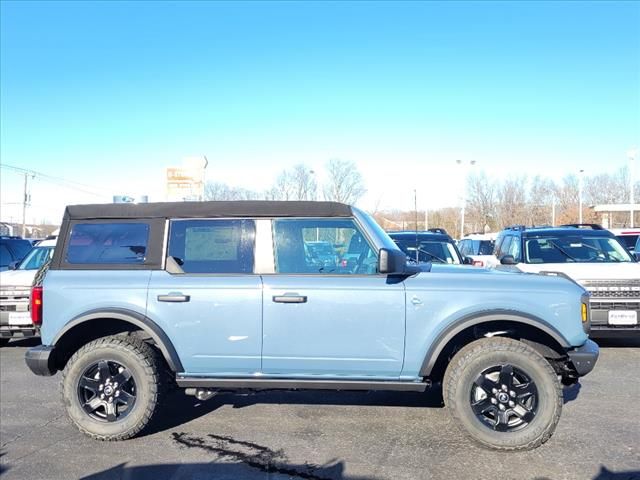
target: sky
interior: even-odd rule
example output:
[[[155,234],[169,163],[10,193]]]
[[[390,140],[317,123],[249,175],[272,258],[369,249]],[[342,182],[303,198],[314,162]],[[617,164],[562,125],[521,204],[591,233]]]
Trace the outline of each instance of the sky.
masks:
[[[112,194],[149,195],[151,200],[163,200],[165,171],[189,156],[207,155],[207,179],[256,190],[268,189],[281,170],[305,162],[322,179],[323,164],[334,157],[356,162],[369,191],[358,203],[365,208],[413,208],[413,190],[417,190],[419,209],[458,205],[465,174],[482,170],[494,179],[520,174],[545,175],[558,179],[583,169],[586,174],[612,172],[628,164],[627,152],[640,144],[640,2],[272,2],[21,2],[3,0],[0,4],[0,163],[46,174],[65,181],[38,176],[30,182],[31,203],[26,221],[59,221],[65,204],[110,201]],[[21,219],[23,177],[10,168],[2,168],[0,218],[5,221]]]

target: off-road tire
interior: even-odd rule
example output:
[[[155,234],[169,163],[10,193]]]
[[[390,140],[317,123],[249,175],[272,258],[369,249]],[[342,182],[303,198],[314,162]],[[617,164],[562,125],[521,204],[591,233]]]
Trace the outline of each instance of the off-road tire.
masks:
[[[164,367],[157,353],[151,346],[135,336],[116,335],[100,338],[83,346],[71,357],[63,371],[62,380],[62,398],[71,422],[82,432],[96,440],[115,441],[128,439],[138,434],[148,425],[158,406],[163,388],[162,383],[162,371]],[[125,366],[130,372],[136,384],[136,397],[134,406],[124,419],[111,422],[97,421],[84,411],[78,392],[78,383],[85,370],[100,360],[113,361]]]
[[[454,357],[449,364],[443,380],[443,394],[446,406],[461,430],[482,446],[493,449],[505,451],[528,450],[538,447],[551,437],[560,418],[563,402],[562,387],[555,372],[547,360],[531,347],[519,341],[507,338],[494,337],[477,340],[462,348]],[[474,383],[484,370],[493,366],[510,364],[526,373],[533,381],[537,390],[538,406],[534,419],[520,430],[502,432],[493,430],[479,419],[474,412],[471,405],[471,390]]]

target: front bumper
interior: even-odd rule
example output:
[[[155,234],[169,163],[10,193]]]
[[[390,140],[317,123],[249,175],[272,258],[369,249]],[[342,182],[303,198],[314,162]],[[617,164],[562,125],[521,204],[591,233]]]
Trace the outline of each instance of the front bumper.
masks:
[[[53,376],[57,371],[54,360],[55,349],[53,346],[39,345],[39,346],[28,349],[25,355],[26,364],[33,373],[40,376]]]
[[[593,370],[599,356],[599,347],[593,340],[587,340],[587,342],[583,345],[570,350],[567,353],[579,377],[584,376]]]
[[[16,326],[2,325],[0,328],[0,338],[7,339],[5,338],[28,337],[32,337],[40,335],[38,331],[34,326]]]

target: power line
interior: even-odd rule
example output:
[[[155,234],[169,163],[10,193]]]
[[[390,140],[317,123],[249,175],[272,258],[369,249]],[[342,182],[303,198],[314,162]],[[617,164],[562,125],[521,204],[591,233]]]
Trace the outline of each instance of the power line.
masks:
[[[6,168],[24,174],[31,175],[39,179],[58,185],[64,186],[88,194],[99,197],[108,197],[108,194],[104,193],[97,193],[98,188],[88,185],[58,177],[27,169],[6,164],[0,164],[0,168]]]

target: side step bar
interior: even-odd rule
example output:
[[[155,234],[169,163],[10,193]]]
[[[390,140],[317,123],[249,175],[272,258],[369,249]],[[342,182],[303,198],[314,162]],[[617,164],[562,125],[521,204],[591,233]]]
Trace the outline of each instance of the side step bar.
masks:
[[[239,389],[264,390],[281,389],[288,390],[304,390],[308,389],[321,390],[369,390],[374,391],[378,390],[407,391],[424,392],[431,383],[402,381],[362,381],[340,380],[290,379],[238,378],[213,378],[191,377],[177,377],[176,380],[179,387],[189,388],[226,389],[232,390]]]

